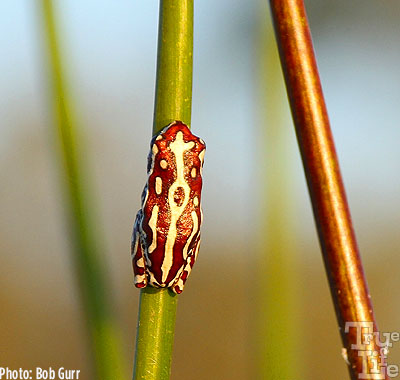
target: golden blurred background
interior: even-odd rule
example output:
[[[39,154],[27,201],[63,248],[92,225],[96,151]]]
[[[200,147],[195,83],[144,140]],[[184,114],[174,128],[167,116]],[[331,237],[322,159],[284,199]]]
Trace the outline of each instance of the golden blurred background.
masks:
[[[341,343],[317,239],[303,173],[270,26],[267,1],[200,1],[195,3],[193,131],[207,142],[203,203],[205,217],[200,258],[179,301],[171,379],[342,379],[348,377],[341,351]],[[40,8],[33,0],[3,0],[0,4],[0,44],[2,51],[0,87],[0,306],[0,366],[13,368],[60,367],[82,370],[82,379],[93,379],[85,324],[72,260],[52,127],[53,119],[48,90],[48,73]],[[158,2],[104,1],[55,1],[63,54],[79,126],[83,129],[89,170],[86,180],[96,203],[96,225],[107,265],[115,314],[122,333],[124,356],[132,368],[139,292],[133,287],[129,249],[132,225],[145,179],[146,158],[152,123],[158,18]],[[320,72],[355,227],[380,331],[400,331],[399,276],[400,171],[399,128],[400,81],[399,68],[400,3],[395,0],[306,1]],[[260,309],[266,303],[269,308],[281,308],[282,319],[268,320]],[[266,376],[260,369],[266,362],[279,372],[286,367],[291,375]],[[389,354],[389,363],[400,365],[400,345],[395,343]]]

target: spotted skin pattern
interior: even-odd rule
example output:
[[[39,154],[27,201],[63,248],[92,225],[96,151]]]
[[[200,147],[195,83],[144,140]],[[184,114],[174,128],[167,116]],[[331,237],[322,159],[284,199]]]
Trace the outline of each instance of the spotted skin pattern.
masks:
[[[150,152],[148,158],[148,179],[143,191],[141,207],[136,216],[133,230],[131,252],[135,286],[142,289],[147,286],[171,288],[177,294],[181,293],[197,257],[200,243],[200,227],[203,217],[201,207],[202,171],[206,145],[203,140],[193,135],[187,126],[179,121],[175,121],[166,127],[152,139]]]

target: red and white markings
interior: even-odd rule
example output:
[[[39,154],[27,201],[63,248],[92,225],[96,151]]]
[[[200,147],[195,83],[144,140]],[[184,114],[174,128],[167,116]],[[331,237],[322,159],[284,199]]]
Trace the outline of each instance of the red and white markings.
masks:
[[[202,169],[204,161],[205,145],[203,140],[193,135],[187,126],[179,121],[175,121],[162,130],[151,142],[151,148],[148,158],[148,179],[143,191],[141,208],[137,214],[132,236],[132,261],[135,278],[135,287],[142,288],[148,285],[156,287],[169,287],[176,293],[181,293],[196,259],[200,243],[200,228],[202,220],[201,201],[202,177]]]

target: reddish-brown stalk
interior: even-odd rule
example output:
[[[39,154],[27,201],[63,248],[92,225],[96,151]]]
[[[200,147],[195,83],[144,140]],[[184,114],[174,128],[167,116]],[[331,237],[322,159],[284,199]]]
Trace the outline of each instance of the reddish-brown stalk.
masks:
[[[377,331],[370,298],[355,237],[335,149],[313,49],[311,37],[303,0],[270,0],[276,36],[288,94],[307,181],[326,269],[344,347],[343,355],[348,358],[350,375],[353,380],[359,379],[359,374],[364,373],[362,352],[351,347],[357,344],[357,328],[351,328],[346,332],[346,322],[372,322],[373,331]],[[373,339],[364,349],[380,352],[380,348]],[[372,366],[371,356],[368,356],[368,365]],[[380,379],[389,379],[386,375]],[[379,370],[383,363],[378,363]]]

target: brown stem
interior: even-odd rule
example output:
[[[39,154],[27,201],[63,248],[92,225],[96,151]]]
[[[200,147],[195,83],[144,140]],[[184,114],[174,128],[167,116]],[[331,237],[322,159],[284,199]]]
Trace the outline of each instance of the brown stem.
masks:
[[[373,331],[377,331],[370,299],[350,215],[330,127],[312,44],[310,32],[303,0],[270,0],[276,36],[288,94],[312,204],[321,247],[343,343],[350,364],[349,368],[351,379],[356,380],[359,374],[367,372],[363,366],[363,357],[358,354],[365,355],[365,350],[352,349],[352,345],[357,344],[357,335],[360,331],[353,327],[345,331],[346,322],[372,322]],[[380,348],[373,339],[370,344],[363,348],[380,352]],[[367,356],[368,365],[372,366],[371,356]],[[378,363],[379,370],[384,363]],[[381,379],[387,379],[385,374]]]

